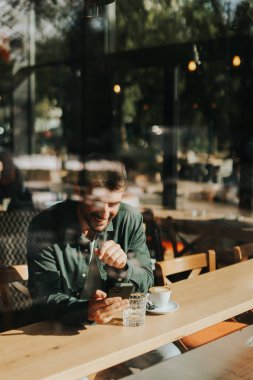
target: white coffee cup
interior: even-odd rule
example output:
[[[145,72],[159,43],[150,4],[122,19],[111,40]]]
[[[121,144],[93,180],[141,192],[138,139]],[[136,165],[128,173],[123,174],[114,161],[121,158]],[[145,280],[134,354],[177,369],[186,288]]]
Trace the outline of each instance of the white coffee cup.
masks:
[[[164,286],[155,286],[149,289],[149,299],[155,307],[160,308],[166,307],[167,306],[170,299],[171,294],[171,290],[168,287]]]

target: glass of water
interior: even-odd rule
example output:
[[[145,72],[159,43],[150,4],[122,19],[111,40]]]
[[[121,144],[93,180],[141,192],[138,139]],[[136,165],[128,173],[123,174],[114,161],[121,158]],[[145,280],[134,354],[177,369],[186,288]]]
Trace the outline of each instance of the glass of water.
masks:
[[[145,294],[143,293],[132,293],[129,298],[129,307],[125,308],[123,311],[123,325],[125,326],[134,327],[143,325],[145,323],[146,309],[146,305],[147,299]]]

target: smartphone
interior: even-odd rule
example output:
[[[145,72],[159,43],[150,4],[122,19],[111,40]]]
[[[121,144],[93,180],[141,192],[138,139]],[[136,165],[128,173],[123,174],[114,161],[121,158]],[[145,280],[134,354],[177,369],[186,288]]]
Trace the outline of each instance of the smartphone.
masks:
[[[133,290],[134,286],[133,284],[129,283],[116,283],[108,292],[108,297],[120,297],[123,299],[128,299]]]

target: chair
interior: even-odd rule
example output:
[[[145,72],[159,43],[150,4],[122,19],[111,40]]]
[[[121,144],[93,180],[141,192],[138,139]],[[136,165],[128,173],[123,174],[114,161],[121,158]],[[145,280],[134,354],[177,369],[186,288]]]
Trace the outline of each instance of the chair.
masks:
[[[160,228],[162,237],[162,241],[166,240],[171,242],[174,257],[179,257],[194,251],[195,246],[202,238],[196,238],[196,236],[190,235],[180,231],[176,221],[170,216],[165,219],[160,218],[157,222]]]
[[[19,310],[26,309],[31,305],[31,300],[29,292],[26,286],[21,282],[28,281],[28,270],[27,265],[14,265],[0,268],[0,294],[2,303],[3,317],[3,328],[6,329],[13,327],[14,319],[14,309],[17,305],[15,298],[15,292],[12,292],[13,287],[18,294],[23,297],[18,296],[19,304]]]
[[[159,227],[156,222],[153,212],[151,209],[147,209],[142,212],[143,220],[145,227],[146,238],[147,244],[148,247],[152,258],[156,259],[157,260],[162,260],[163,256],[164,250],[162,246],[160,232]]]
[[[6,212],[0,213],[0,266],[6,266],[17,265],[26,263],[26,242],[27,232],[29,225],[30,221],[39,213],[39,210],[14,210]]]
[[[170,260],[163,261],[155,263],[155,273],[156,281],[157,285],[167,285],[172,283],[167,276],[175,274],[184,272],[191,271],[188,278],[192,278],[198,276],[205,267],[208,271],[212,271],[216,269],[215,258],[215,252],[210,250],[208,254],[204,253],[193,254],[184,256]]]
[[[202,270],[212,271],[216,269],[215,258],[215,251],[209,249],[208,253],[199,253],[181,257],[166,261],[156,262],[155,265],[155,275],[156,285],[167,285],[172,283],[168,278],[168,276],[190,271],[188,278],[193,278],[199,275]],[[247,326],[246,324],[230,321],[224,321],[187,336],[180,339],[180,342],[184,345],[186,349],[190,349],[195,348],[243,328]]]
[[[22,316],[27,308],[30,304],[30,299],[13,285],[8,285],[14,281],[19,282],[25,278],[27,279],[27,275],[25,275],[26,267],[26,244],[27,232],[30,222],[39,212],[39,210],[13,210],[6,212],[0,213],[0,286],[0,320],[0,328],[9,328],[15,319],[19,318],[21,323]],[[20,288],[25,285],[20,283]],[[12,278],[14,278],[12,281],[8,281]],[[16,275],[17,280],[14,280]],[[20,277],[17,276],[19,272]]]
[[[234,261],[235,263],[245,261],[249,259],[253,258],[253,243],[245,243],[247,244],[238,245],[233,247]],[[253,309],[246,312],[240,314],[235,317],[235,320],[242,323],[253,324]]]
[[[235,262],[239,262],[244,261],[250,258],[253,258],[253,243],[249,243],[245,244],[239,245],[233,247],[234,258]]]
[[[237,245],[232,248],[226,248],[221,250],[217,256],[217,266],[220,268],[225,266],[234,264],[253,258],[253,243],[244,243],[246,244]]]

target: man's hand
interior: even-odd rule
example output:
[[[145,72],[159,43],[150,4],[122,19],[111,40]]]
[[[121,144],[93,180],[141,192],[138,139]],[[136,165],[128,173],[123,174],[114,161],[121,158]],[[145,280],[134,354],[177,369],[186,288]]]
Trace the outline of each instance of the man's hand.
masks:
[[[96,322],[101,324],[109,322],[112,318],[116,316],[116,314],[123,310],[130,302],[127,300],[122,300],[121,297],[106,298],[107,294],[101,290],[97,290],[91,297],[89,302],[88,311],[88,319]]]
[[[110,241],[106,241],[102,246],[101,249],[96,250],[96,254],[97,254],[100,260],[101,260],[106,264],[112,267],[119,269],[123,269],[125,266],[127,262],[127,257],[126,253],[122,250],[121,246],[113,241],[114,240],[108,240]]]

